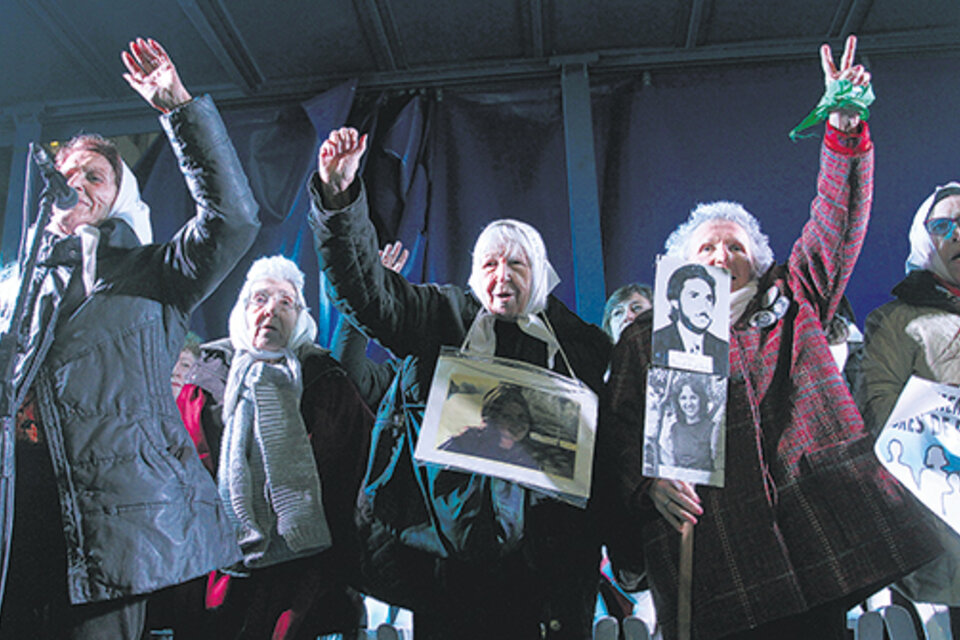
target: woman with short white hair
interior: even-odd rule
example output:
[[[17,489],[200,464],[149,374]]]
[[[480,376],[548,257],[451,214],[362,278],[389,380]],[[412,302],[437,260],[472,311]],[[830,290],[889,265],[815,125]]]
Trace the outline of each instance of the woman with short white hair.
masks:
[[[652,317],[646,315],[625,330],[613,354],[608,399],[601,428],[611,437],[604,467],[615,470],[625,517],[635,517],[637,525],[623,523],[615,538],[628,541],[624,557],[643,558],[627,568],[648,575],[665,639],[678,634],[677,601],[680,530],[694,524],[692,636],[701,639],[839,639],[847,636],[845,611],[862,598],[935,555],[937,544],[927,539],[928,527],[920,509],[873,457],[871,438],[829,351],[823,329],[834,315],[864,240],[872,200],[873,144],[859,112],[834,107],[828,118],[815,197],[808,220],[785,265],[774,265],[769,245],[755,219],[739,203],[719,202],[698,206],[666,242],[666,251],[691,262],[723,268],[731,275],[729,356],[730,372],[726,402],[725,484],[718,488],[643,476],[646,382],[651,356]],[[853,62],[854,37],[850,37],[840,71],[835,68],[827,45],[820,49],[828,88],[868,86],[870,74]],[[642,544],[642,555],[630,547]],[[620,552],[611,549],[615,565]]]

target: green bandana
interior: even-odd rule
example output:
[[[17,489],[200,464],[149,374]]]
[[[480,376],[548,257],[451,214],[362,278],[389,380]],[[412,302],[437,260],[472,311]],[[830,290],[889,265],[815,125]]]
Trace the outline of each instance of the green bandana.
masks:
[[[854,86],[850,80],[832,80],[827,86],[824,94],[818,104],[806,117],[802,122],[789,132],[791,140],[796,141],[800,138],[811,137],[813,133],[801,134],[800,132],[827,119],[830,111],[842,109],[855,111],[860,114],[861,119],[865,120],[869,118],[869,106],[875,99],[871,84]]]

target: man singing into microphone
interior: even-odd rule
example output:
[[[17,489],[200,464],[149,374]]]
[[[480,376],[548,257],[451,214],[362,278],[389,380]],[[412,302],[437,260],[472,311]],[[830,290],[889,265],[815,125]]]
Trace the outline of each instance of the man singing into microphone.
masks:
[[[42,234],[36,272],[23,284],[23,314],[8,327],[18,337],[12,380],[16,420],[14,526],[0,531],[4,545],[11,545],[5,593],[0,612],[0,638],[140,639],[144,622],[145,594],[198,576],[239,560],[234,534],[222,511],[214,484],[202,466],[169,392],[170,374],[193,309],[216,288],[250,246],[259,228],[256,204],[221,119],[209,97],[191,98],[164,49],[153,40],[137,39],[122,55],[128,83],[158,111],[198,210],[195,215],[168,243],[152,244],[148,207],[140,200],[137,182],[112,143],[96,135],[83,135],[62,147],[55,164],[78,198],[74,206],[60,199],[46,228],[29,232]],[[4,477],[14,461],[4,455]]]

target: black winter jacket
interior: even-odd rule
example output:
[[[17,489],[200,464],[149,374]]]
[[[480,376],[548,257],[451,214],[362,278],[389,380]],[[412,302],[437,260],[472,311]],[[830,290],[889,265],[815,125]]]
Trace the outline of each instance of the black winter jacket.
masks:
[[[424,591],[423,603],[435,607],[416,611],[453,619],[466,630],[471,616],[478,616],[479,627],[463,637],[475,637],[490,616],[506,610],[522,612],[521,617],[535,617],[548,631],[548,638],[589,638],[598,579],[599,542],[593,509],[584,510],[549,499],[528,496],[525,509],[523,543],[519,550],[497,561],[461,559],[438,559],[435,576],[412,575],[409,590]],[[321,267],[331,287],[339,311],[400,358],[407,358],[401,373],[410,402],[425,402],[441,345],[460,346],[482,304],[470,293],[453,285],[415,285],[380,265],[376,232],[368,216],[365,190],[359,188],[357,198],[345,208],[326,212],[321,204],[319,178],[314,174],[310,183],[313,205],[310,221]],[[545,312],[578,378],[600,395],[611,346],[603,331],[584,322],[552,296]],[[521,333],[513,322],[497,322],[497,355],[546,367],[545,344]],[[529,627],[500,620],[501,637],[530,637]],[[448,470],[449,483],[463,489],[471,476]],[[557,357],[557,370],[566,374],[561,358]],[[479,600],[471,595],[471,587],[482,593]]]
[[[53,322],[40,325],[41,334],[20,342],[32,348],[17,356],[16,407],[33,387],[58,490],[67,554],[67,583],[70,600],[77,604],[146,593],[193,578],[239,559],[234,535],[221,509],[215,486],[201,464],[170,393],[170,374],[184,338],[190,313],[216,288],[250,246],[259,228],[256,204],[239,161],[211,98],[205,96],[160,117],[197,207],[197,213],[169,242],[141,246],[127,223],[110,219],[101,225],[97,261],[97,279],[92,293]],[[65,301],[53,288],[43,289],[40,304],[54,309]],[[2,460],[5,474],[14,468],[12,446]]]

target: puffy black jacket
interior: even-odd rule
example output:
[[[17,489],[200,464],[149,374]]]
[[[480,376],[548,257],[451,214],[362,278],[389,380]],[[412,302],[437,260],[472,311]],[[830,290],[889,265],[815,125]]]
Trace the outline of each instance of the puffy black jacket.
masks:
[[[41,324],[40,335],[21,343],[32,345],[30,352],[18,354],[20,364],[15,382],[17,407],[30,387],[34,389],[58,489],[67,553],[67,581],[70,600],[77,604],[151,592],[235,562],[239,557],[234,535],[222,511],[214,483],[202,467],[170,392],[170,373],[182,343],[191,311],[216,288],[250,246],[258,230],[257,205],[224,126],[211,99],[204,96],[160,118],[197,206],[197,214],[167,243],[141,246],[127,223],[110,219],[102,224],[97,257],[97,280],[93,292],[53,323]],[[5,474],[13,468],[13,448],[8,446],[3,461]],[[64,302],[55,290],[46,289],[53,307]]]
[[[526,497],[523,518],[523,541],[520,548],[500,558],[491,558],[473,539],[488,539],[466,520],[489,505],[467,505],[465,496],[477,483],[471,474],[434,470],[443,475],[443,500],[449,499],[452,507],[434,504],[433,512],[451,515],[436,525],[411,503],[386,505],[396,518],[382,511],[377,516],[417,552],[429,548],[436,556],[434,579],[426,574],[430,566],[412,551],[401,550],[390,562],[410,562],[401,573],[399,589],[409,592],[408,603],[422,619],[439,615],[448,622],[458,620],[461,637],[488,636],[486,626],[506,609],[523,612],[523,622],[497,621],[505,637],[530,637],[527,623],[531,617],[547,626],[547,638],[589,638],[599,573],[599,539],[594,508],[581,509],[542,497]],[[416,432],[441,346],[460,346],[481,305],[477,298],[458,286],[415,285],[380,265],[376,232],[368,216],[365,190],[359,189],[356,201],[339,211],[323,210],[318,176],[314,175],[310,184],[313,206],[310,219],[319,260],[339,309],[367,333],[405,361],[397,374],[401,378],[381,405],[374,437],[391,422],[390,412],[396,405],[404,407],[401,423],[416,423]],[[600,395],[611,344],[599,327],[587,324],[551,295],[545,312],[578,378]],[[497,322],[497,355],[546,367],[546,345],[521,333],[514,323]],[[463,555],[446,559],[435,540],[438,526]],[[371,452],[371,465],[378,466],[378,451]],[[387,556],[389,541],[375,541],[384,545],[381,557]],[[471,629],[471,616],[479,617],[479,626]],[[557,370],[566,374],[560,357]],[[475,599],[472,588],[481,594]]]

